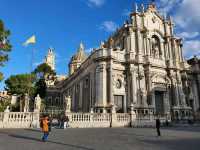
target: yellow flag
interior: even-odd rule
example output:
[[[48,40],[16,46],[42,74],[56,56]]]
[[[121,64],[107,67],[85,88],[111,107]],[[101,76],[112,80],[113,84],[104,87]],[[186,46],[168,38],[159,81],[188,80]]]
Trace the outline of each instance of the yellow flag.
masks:
[[[28,46],[30,44],[35,44],[36,42],[36,38],[34,34],[33,36],[32,36],[23,43],[24,46]]]

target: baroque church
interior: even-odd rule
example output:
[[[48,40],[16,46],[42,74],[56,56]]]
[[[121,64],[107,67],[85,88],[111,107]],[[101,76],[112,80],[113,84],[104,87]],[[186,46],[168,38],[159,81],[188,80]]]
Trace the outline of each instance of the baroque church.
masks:
[[[88,57],[84,51],[84,45],[81,43],[75,55],[71,57],[69,64],[69,74],[65,76],[57,76],[56,80],[47,82],[48,87],[46,101],[47,109],[63,109],[66,97],[71,96],[71,112],[88,112],[93,111],[101,113],[111,112],[111,108],[115,106],[118,113],[127,113],[130,109],[130,105],[133,105],[136,113],[139,114],[171,115],[172,119],[179,119],[198,114],[200,106],[200,60],[196,57],[186,61],[183,56],[183,46],[182,39],[176,36],[174,32],[174,23],[171,17],[168,18],[160,15],[155,4],[151,3],[146,9],[142,4],[140,9],[136,8],[130,15],[130,19],[124,23],[122,27],[119,29],[105,41],[100,43],[99,48],[94,49]],[[45,62],[51,66],[54,71],[55,68],[55,56],[53,50],[49,49]]]

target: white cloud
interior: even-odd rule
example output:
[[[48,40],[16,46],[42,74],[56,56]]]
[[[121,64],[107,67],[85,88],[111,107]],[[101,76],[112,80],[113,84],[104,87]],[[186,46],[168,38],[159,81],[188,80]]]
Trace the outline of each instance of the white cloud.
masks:
[[[176,31],[183,32],[178,34],[176,34],[185,40],[184,43],[184,55],[188,58],[192,56],[193,55],[200,55],[200,40],[197,38],[200,37],[200,11],[200,0],[159,0],[158,2],[159,10],[162,11],[166,12],[168,14],[172,15],[173,19],[173,20],[175,23]]]
[[[183,0],[159,0],[158,3],[158,8],[161,13],[169,13],[173,8],[178,7],[178,6],[181,2]]]
[[[197,37],[198,35],[199,37],[199,32],[184,32],[176,34],[181,38],[186,39],[192,39]]]
[[[199,27],[200,25],[200,18],[199,20],[200,14],[200,8],[199,10],[200,5],[199,0],[182,0],[182,1],[179,7],[178,7],[176,12],[174,16],[174,21],[175,19],[176,24],[182,28],[185,28],[190,31],[196,31],[196,30],[200,31]]]
[[[106,30],[104,31],[108,32],[114,32],[117,28],[118,27],[116,23],[112,21],[105,21],[101,24],[100,29]]]
[[[97,7],[100,7],[104,5],[105,4],[105,0],[87,0],[87,3],[89,7],[95,7],[93,6]]]
[[[188,41],[185,41],[184,44],[183,51],[184,55],[188,58],[194,55],[200,55],[200,41],[196,40],[192,40]]]

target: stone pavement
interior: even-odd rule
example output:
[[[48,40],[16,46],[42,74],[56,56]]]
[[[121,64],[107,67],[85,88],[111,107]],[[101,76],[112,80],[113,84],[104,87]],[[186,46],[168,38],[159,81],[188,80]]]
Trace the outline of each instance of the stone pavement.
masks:
[[[41,142],[40,138],[42,134],[39,130],[31,129],[0,129],[0,150],[200,150],[200,127],[185,127],[183,128],[172,128],[162,129],[162,137],[157,137],[156,134],[155,129],[145,128],[105,128],[97,129],[93,128],[91,129],[65,129],[67,130],[59,129],[53,129],[49,137],[49,141],[45,143]]]

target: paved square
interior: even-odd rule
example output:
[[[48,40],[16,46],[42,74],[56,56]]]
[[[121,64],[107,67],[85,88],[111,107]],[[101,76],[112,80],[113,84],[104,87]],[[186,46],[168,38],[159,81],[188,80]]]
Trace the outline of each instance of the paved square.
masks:
[[[120,128],[82,129],[65,129],[67,130],[59,129],[53,129],[49,137],[49,141],[45,143],[40,140],[42,133],[38,130],[25,129],[21,129],[17,130],[9,129],[0,130],[0,150],[200,150],[200,127],[184,127],[180,128],[172,128],[162,129],[162,137],[157,137],[156,134],[155,129],[143,128]]]

